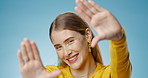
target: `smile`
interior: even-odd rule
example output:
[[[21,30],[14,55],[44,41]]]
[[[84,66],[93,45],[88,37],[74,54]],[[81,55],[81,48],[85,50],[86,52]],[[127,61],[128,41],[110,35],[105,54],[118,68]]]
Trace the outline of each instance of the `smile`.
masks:
[[[77,58],[78,60],[78,55],[80,54],[76,54],[72,56],[67,59],[69,63],[73,63],[76,62]]]

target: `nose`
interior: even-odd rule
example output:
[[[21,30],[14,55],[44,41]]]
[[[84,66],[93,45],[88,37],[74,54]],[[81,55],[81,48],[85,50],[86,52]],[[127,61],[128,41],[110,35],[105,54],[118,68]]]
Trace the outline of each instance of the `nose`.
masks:
[[[72,50],[69,48],[65,47],[64,52],[64,56],[67,57],[72,53]]]

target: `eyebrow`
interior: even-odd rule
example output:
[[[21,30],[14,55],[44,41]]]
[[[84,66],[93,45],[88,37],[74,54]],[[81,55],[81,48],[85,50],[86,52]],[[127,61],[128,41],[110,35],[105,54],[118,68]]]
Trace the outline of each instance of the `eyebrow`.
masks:
[[[64,39],[64,43],[71,39],[71,38],[75,38],[74,37],[71,37],[67,38],[65,41]],[[54,45],[55,47],[59,45],[61,44],[56,44]]]

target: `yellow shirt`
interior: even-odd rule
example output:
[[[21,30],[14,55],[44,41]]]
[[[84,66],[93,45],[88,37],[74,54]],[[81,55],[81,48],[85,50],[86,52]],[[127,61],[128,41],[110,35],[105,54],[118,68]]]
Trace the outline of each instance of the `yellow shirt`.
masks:
[[[110,65],[106,66],[102,65],[98,63],[97,67],[95,71],[91,77],[89,78],[130,78],[132,70],[132,66],[129,59],[129,54],[127,46],[126,38],[125,33],[123,37],[121,40],[117,41],[112,41],[111,39],[110,44],[110,56],[111,58]],[[48,65],[44,68],[49,72],[50,72],[54,70],[61,70],[62,72],[62,74],[56,78],[74,78],[70,72],[69,66],[65,67],[60,66]]]

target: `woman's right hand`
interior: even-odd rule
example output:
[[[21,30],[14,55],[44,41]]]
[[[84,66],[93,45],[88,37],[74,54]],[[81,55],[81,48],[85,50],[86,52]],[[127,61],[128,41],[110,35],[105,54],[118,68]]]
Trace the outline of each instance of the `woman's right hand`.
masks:
[[[41,61],[37,47],[35,43],[36,42],[31,42],[26,38],[24,38],[24,40],[21,44],[21,50],[18,51],[18,57],[20,65],[20,70],[23,77],[24,78],[54,78],[60,75],[61,73],[61,71],[57,70],[54,71],[50,73],[47,72],[44,67]]]

